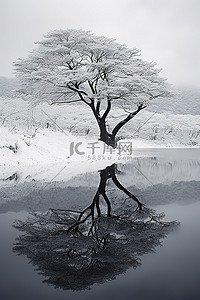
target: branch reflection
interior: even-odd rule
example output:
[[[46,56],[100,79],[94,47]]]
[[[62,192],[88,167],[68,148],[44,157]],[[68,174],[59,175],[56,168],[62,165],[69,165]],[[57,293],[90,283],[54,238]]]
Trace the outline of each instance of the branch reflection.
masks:
[[[153,210],[148,208],[143,204],[119,182],[116,175],[118,167],[114,164],[100,171],[100,182],[95,195],[90,205],[81,211],[71,210],[50,209],[44,213],[34,213],[26,222],[18,221],[13,225],[24,233],[17,238],[17,243],[13,246],[13,251],[20,255],[25,254],[36,268],[39,273],[45,276],[44,282],[59,288],[66,289],[79,290],[88,288],[95,283],[102,283],[116,278],[118,274],[125,273],[128,268],[137,268],[140,264],[140,256],[147,253],[155,251],[155,247],[161,244],[161,240],[179,224],[176,222],[166,222],[162,221],[164,214],[158,214]],[[128,197],[111,205],[111,201],[106,190],[109,178],[114,186]],[[102,205],[102,199],[106,206]]]

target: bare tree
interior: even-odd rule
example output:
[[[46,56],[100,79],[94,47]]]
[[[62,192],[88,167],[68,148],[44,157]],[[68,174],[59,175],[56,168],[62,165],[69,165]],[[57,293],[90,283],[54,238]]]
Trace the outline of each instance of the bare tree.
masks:
[[[80,30],[71,30],[57,30],[46,34],[36,50],[32,51],[28,58],[19,60],[14,64],[17,76],[19,77],[21,84],[20,92],[27,97],[35,98],[37,102],[47,101],[51,104],[60,103],[71,103],[82,102],[90,108],[97,122],[100,132],[100,140],[113,147],[117,146],[117,135],[121,128],[142,110],[147,107],[152,100],[161,96],[164,97],[169,94],[165,80],[159,77],[160,70],[156,69],[154,63],[150,63],[143,61],[140,57],[140,51],[136,49],[129,49],[124,45],[118,44],[114,40],[104,37],[94,36],[92,33]],[[106,124],[106,120],[111,110],[113,102],[124,104],[129,104],[131,110],[127,112],[127,116],[114,126],[110,133]]]

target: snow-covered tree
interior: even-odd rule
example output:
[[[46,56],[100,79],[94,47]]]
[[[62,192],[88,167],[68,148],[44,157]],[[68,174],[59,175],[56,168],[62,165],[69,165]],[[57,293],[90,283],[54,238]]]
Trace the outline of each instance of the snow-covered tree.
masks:
[[[20,59],[14,64],[17,75],[20,79],[21,85],[20,92],[26,96],[30,96],[39,102],[46,101],[51,104],[58,103],[62,103],[83,102],[91,109],[100,129],[100,140],[113,147],[116,147],[117,141],[116,137],[120,129],[130,120],[143,109],[147,107],[152,100],[160,96],[164,97],[169,94],[165,80],[159,77],[160,70],[156,68],[154,63],[150,63],[143,61],[140,57],[140,51],[136,49],[130,49],[123,45],[117,43],[112,39],[100,36],[95,36],[91,32],[71,29],[69,30],[57,30],[48,33],[41,42],[38,42],[38,48],[32,51],[27,59]],[[106,124],[106,120],[112,107],[113,101],[118,101],[121,105],[128,104],[131,109],[127,112],[127,116],[123,119],[109,132]]]

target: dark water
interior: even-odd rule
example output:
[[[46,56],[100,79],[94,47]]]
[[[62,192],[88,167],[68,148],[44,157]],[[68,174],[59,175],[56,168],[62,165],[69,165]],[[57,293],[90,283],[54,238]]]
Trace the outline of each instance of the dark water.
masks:
[[[17,299],[40,299],[100,299],[130,299],[141,300],[152,299],[196,300],[200,299],[200,222],[200,150],[196,149],[195,151],[191,150],[166,151],[156,150],[144,155],[124,165],[119,166],[120,171],[118,175],[119,181],[144,203],[160,212],[164,212],[166,221],[176,220],[180,222],[180,226],[174,231],[169,233],[165,239],[161,239],[162,247],[156,246],[156,253],[148,253],[140,257],[142,264],[135,269],[130,267],[125,274],[120,274],[115,279],[99,284],[95,284],[88,290],[77,291],[57,289],[43,282],[44,276],[35,271],[36,266],[32,265],[26,255],[17,256],[13,251],[13,245],[20,233],[17,229],[12,226],[15,219],[26,220],[28,215],[28,206],[23,209],[19,201],[11,205],[0,207],[0,274],[0,299],[4,300]],[[82,201],[87,201],[88,197],[95,193],[95,185],[99,175],[100,174],[88,174],[78,178],[79,185],[70,188],[70,200],[81,187]],[[48,197],[43,196],[45,203],[42,208],[48,207],[47,201],[52,193],[48,193]],[[88,181],[90,177],[90,190],[87,185],[84,192],[83,187]],[[57,199],[59,204],[58,189],[57,191]],[[94,183],[91,181],[95,176]],[[74,186],[76,181],[75,177]]]

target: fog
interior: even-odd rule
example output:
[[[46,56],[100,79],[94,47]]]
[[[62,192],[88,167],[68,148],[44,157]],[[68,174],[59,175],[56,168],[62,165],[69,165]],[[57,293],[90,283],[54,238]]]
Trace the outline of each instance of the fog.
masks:
[[[146,60],[156,62],[159,68],[163,68],[162,76],[166,77],[170,83],[181,85],[192,85],[200,87],[198,72],[200,68],[200,39],[199,34],[200,20],[199,16],[200,2],[197,0],[104,0],[100,1],[92,0],[16,0],[1,0],[0,21],[0,76],[12,77],[12,63],[19,58],[27,57],[29,51],[35,47],[34,43],[42,38],[43,34],[54,29],[61,29],[72,28],[90,30],[96,34],[115,38],[118,42],[127,44],[128,47],[136,47],[142,50],[142,57]]]

